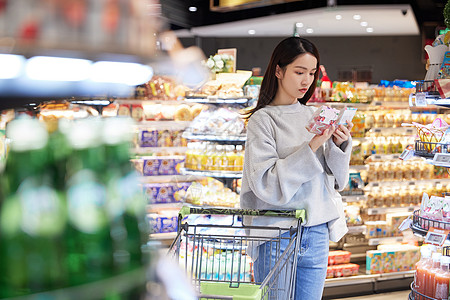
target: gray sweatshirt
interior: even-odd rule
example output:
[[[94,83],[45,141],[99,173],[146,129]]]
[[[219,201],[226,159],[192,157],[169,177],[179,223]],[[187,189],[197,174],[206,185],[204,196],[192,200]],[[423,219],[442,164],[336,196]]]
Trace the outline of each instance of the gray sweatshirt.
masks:
[[[331,240],[337,241],[347,232],[341,199],[335,189],[342,190],[348,182],[349,177],[349,164],[351,152],[351,140],[341,148],[336,146],[331,138],[314,153],[308,145],[314,135],[306,130],[305,126],[316,108],[298,103],[289,105],[266,106],[252,115],[248,122],[243,175],[240,199],[241,208],[266,209],[306,209],[306,217],[303,226],[311,226],[328,223]],[[284,227],[295,226],[295,221],[282,218],[263,217],[251,219],[252,225],[264,225]]]

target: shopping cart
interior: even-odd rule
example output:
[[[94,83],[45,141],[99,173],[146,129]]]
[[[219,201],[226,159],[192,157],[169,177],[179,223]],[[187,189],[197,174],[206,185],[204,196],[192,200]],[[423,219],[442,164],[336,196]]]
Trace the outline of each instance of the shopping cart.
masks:
[[[180,211],[178,221],[178,234],[171,246],[169,251],[179,262],[192,282],[201,300],[208,299],[294,299],[297,261],[297,255],[299,251],[301,235],[301,223],[305,216],[305,210],[279,210],[275,211],[242,209],[220,209],[194,208],[185,206]],[[283,217],[295,219],[295,225],[288,228],[246,225],[250,218],[260,219],[268,217]],[[218,222],[200,222],[196,224],[189,224],[185,216],[199,215],[207,220],[206,216],[213,215],[220,215],[223,219]],[[257,263],[252,260],[258,252]]]

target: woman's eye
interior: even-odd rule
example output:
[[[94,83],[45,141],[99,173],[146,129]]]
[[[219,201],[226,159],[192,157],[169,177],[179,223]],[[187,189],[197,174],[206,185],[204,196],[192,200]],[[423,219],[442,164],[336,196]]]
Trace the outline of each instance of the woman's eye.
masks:
[[[310,73],[310,76],[315,76],[315,73]]]
[[[302,75],[304,73],[302,72],[296,72],[297,75]]]

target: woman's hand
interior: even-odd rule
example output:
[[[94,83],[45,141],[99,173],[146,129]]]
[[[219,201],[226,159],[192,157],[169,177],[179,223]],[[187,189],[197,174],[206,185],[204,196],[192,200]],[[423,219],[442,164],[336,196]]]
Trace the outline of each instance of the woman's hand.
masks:
[[[309,143],[309,145],[313,152],[316,152],[318,148],[322,145],[332,136],[335,131],[335,127],[336,126],[332,125],[321,134],[323,135],[315,135],[311,140]]]
[[[333,134],[332,133],[334,143],[339,147],[342,143],[348,140],[349,140],[350,136],[351,136],[350,132],[353,126],[353,124],[352,122],[348,122],[347,126],[341,125],[335,130]]]

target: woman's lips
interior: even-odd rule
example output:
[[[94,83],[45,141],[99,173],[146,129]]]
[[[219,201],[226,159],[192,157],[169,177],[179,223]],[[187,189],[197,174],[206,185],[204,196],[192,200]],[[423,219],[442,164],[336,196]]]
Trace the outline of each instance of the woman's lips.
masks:
[[[300,92],[305,93],[306,93],[308,89],[299,89]]]

